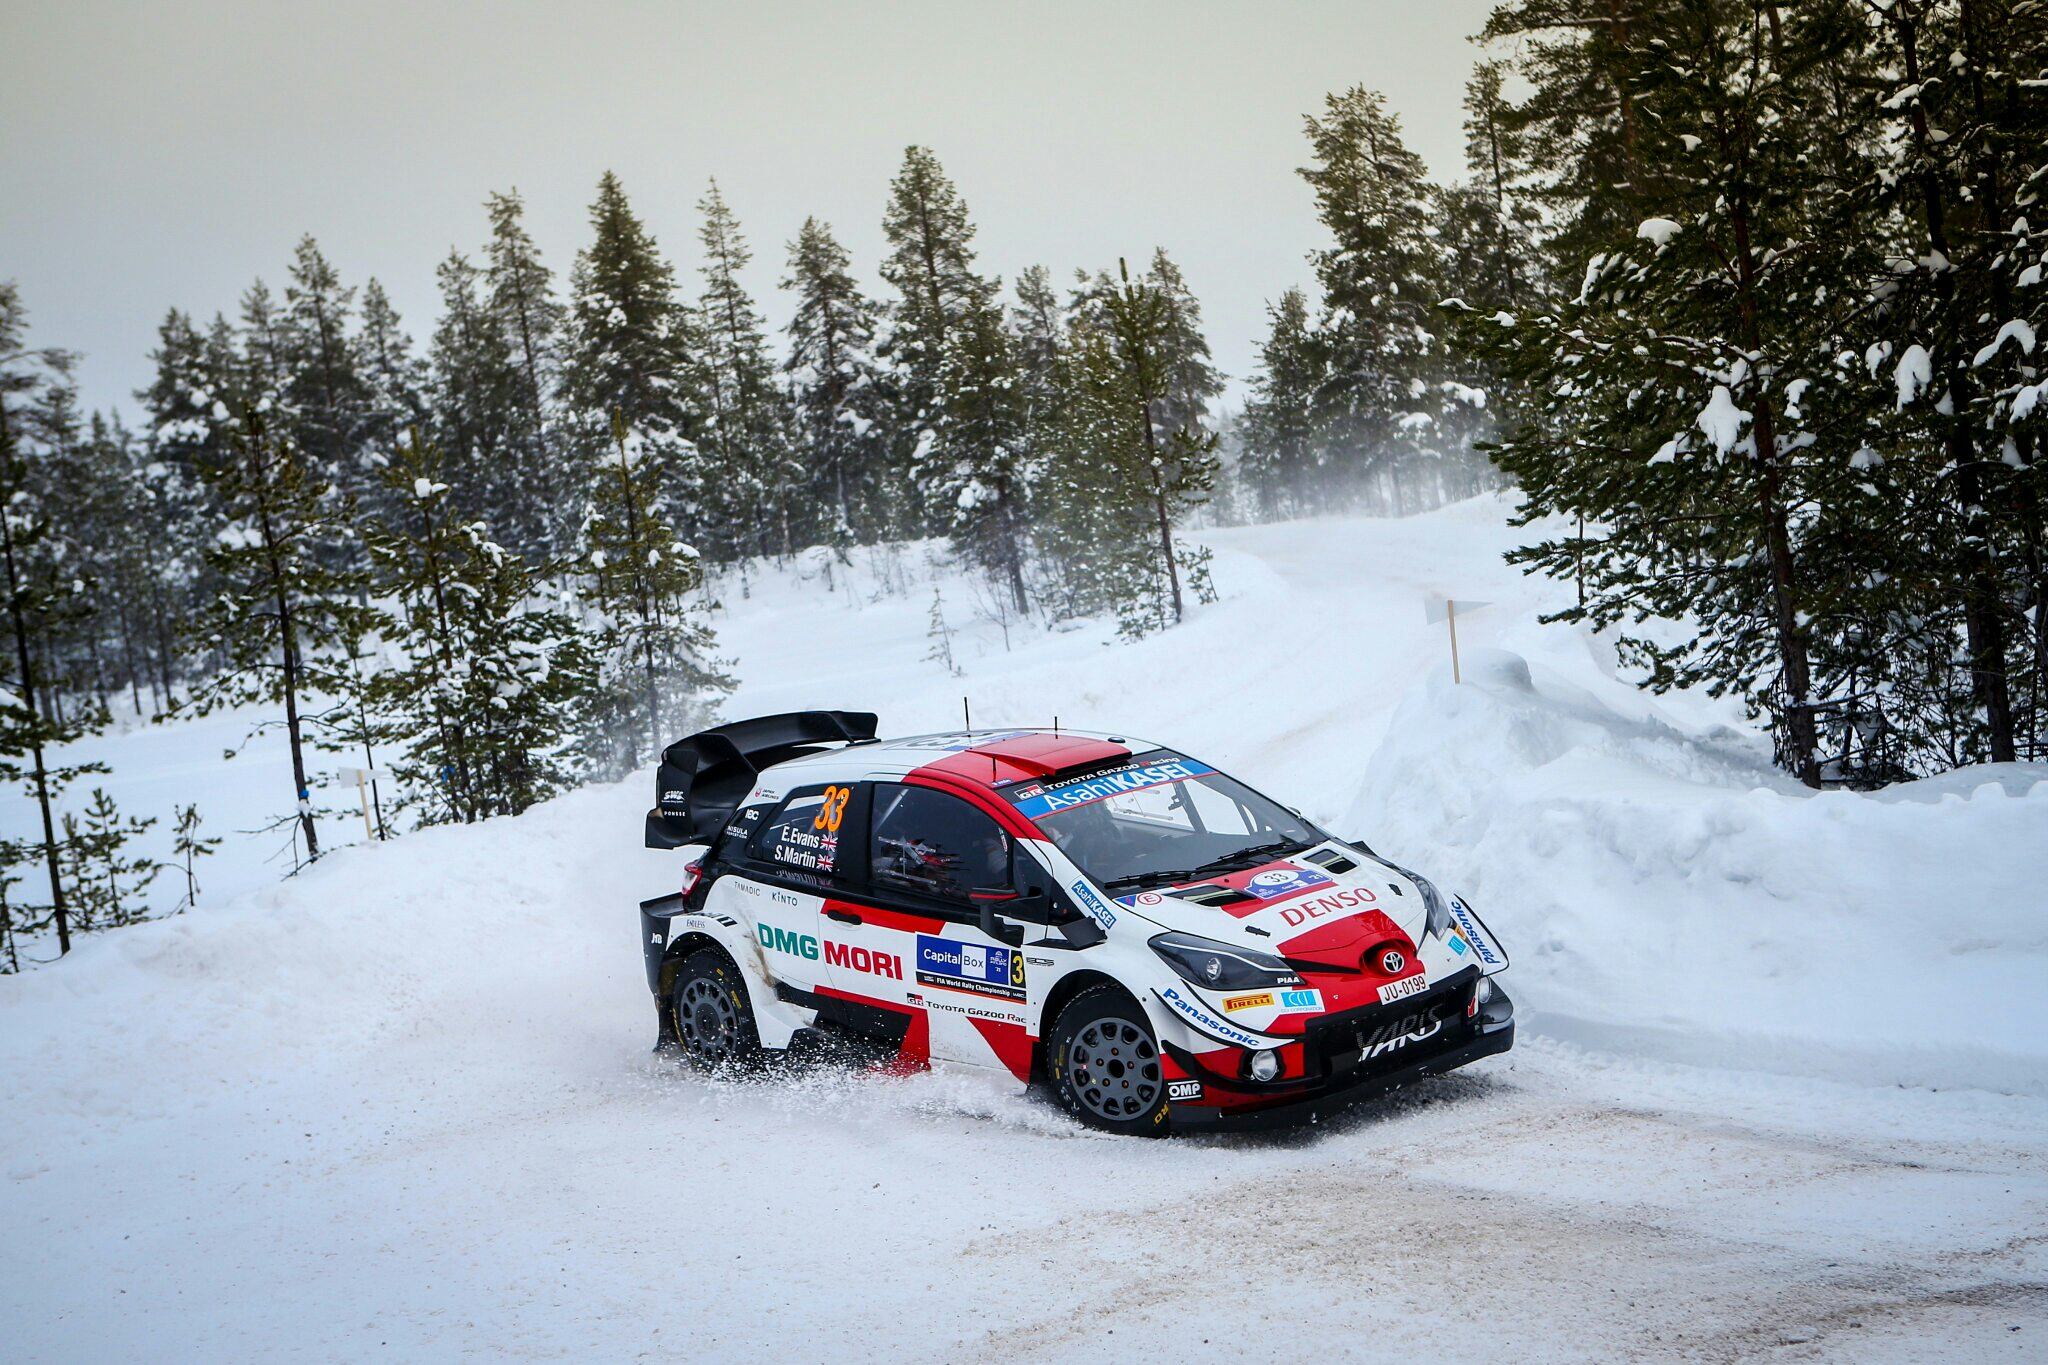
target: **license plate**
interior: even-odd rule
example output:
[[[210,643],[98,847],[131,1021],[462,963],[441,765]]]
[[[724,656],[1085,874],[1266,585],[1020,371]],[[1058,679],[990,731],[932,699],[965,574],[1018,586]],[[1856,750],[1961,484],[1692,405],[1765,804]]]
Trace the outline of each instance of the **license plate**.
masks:
[[[1424,992],[1427,988],[1425,977],[1421,973],[1377,988],[1380,1003],[1387,1003]]]

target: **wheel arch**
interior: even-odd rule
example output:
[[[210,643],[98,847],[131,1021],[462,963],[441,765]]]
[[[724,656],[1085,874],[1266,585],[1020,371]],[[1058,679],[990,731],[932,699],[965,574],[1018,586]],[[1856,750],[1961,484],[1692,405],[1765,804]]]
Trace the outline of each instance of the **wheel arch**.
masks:
[[[1033,1079],[1041,1082],[1047,1079],[1046,1062],[1047,1040],[1060,1013],[1071,1000],[1094,985],[1103,984],[1122,991],[1143,1009],[1143,1004],[1125,984],[1106,972],[1093,968],[1080,968],[1065,975],[1054,985],[1048,994],[1038,1020],[1037,1038],[1033,1050]]]

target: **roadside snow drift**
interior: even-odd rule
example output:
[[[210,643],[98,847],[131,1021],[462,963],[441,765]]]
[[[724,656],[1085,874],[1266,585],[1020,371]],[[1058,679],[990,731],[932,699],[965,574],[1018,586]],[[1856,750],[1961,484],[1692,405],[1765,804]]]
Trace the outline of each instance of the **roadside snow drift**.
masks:
[[[826,1356],[1191,1356],[1524,1357],[2025,1358],[2048,1333],[2048,1138],[2048,772],[1980,769],[1874,796],[1806,793],[1770,770],[1765,742],[1725,704],[1645,696],[1615,676],[1605,642],[1534,620],[1558,593],[1503,566],[1505,503],[1487,498],[1411,521],[1333,520],[1208,533],[1223,599],[1162,636],[1123,646],[1101,625],[1050,633],[977,615],[975,592],[913,548],[725,580],[720,635],[743,681],[729,716],[813,706],[876,710],[895,732],[954,727],[965,693],[978,724],[1051,721],[1169,741],[1471,896],[1510,950],[1524,1031],[1516,1052],[1300,1134],[1164,1143],[1104,1140],[972,1074],[888,1078],[824,1066],[767,1084],[708,1083],[646,1053],[655,1031],[635,940],[634,903],[676,884],[676,861],[638,847],[649,782],[581,791],[521,817],[343,849],[292,881],[276,882],[271,838],[232,838],[210,880],[233,900],[84,942],[67,961],[0,980],[0,1301],[10,1358]],[[237,809],[213,829],[252,827],[283,785],[274,746],[221,765],[220,721],[97,740],[132,813],[168,815],[173,799]],[[1458,622],[1466,681],[1451,684],[1443,628],[1424,621],[1428,593],[1492,603]],[[924,660],[933,580],[942,592],[963,677]]]

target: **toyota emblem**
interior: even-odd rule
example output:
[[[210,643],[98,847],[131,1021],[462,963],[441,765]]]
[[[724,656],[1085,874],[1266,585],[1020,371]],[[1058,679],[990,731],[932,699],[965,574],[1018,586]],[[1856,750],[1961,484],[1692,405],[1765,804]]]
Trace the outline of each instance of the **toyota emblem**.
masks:
[[[1390,947],[1384,950],[1380,957],[1380,968],[1385,975],[1394,976],[1402,972],[1406,965],[1405,955],[1398,949]]]

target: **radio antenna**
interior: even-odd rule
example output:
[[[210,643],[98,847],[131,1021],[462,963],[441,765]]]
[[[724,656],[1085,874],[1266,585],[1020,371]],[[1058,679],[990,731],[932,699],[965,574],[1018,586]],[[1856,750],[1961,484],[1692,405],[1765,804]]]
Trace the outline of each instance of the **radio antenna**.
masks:
[[[971,713],[969,707],[969,699],[964,694],[962,698],[963,714],[963,724],[965,732],[971,734],[972,730],[971,719]]]
[[[1053,718],[1053,731],[1056,737],[1059,735],[1059,719],[1056,713]]]

